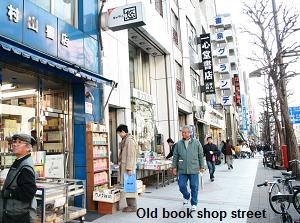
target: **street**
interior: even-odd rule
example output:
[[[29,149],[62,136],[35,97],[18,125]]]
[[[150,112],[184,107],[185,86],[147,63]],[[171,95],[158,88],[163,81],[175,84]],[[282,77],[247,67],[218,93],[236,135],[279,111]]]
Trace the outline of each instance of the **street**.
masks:
[[[273,175],[280,175],[280,171],[262,167],[261,156],[257,155],[254,159],[238,159],[234,160],[234,170],[228,170],[226,165],[222,164],[216,167],[215,181],[210,183],[208,172],[204,175],[204,183],[203,187],[199,192],[197,212],[191,213],[182,207],[182,198],[176,182],[166,186],[155,189],[155,187],[147,187],[145,192],[138,200],[138,213],[123,213],[120,211],[112,215],[107,215],[90,222],[97,223],[121,223],[134,222],[138,223],[155,222],[166,222],[173,223],[186,222],[190,223],[197,222],[206,222],[244,223],[268,222],[273,223],[280,222],[280,216],[273,213],[268,204],[267,188],[257,188],[256,184],[264,182],[265,178],[271,180]],[[299,217],[292,205],[289,210],[294,218]],[[124,207],[124,201],[121,201],[120,208]]]

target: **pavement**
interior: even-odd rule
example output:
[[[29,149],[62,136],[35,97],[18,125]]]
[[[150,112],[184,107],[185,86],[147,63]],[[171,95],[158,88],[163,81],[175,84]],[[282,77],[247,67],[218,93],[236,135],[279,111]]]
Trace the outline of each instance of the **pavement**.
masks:
[[[179,223],[183,222],[190,223],[215,223],[219,222],[230,223],[275,223],[280,222],[280,216],[273,213],[269,205],[268,200],[267,188],[257,188],[256,184],[264,182],[267,179],[271,180],[273,175],[280,175],[280,171],[268,168],[264,168],[261,161],[262,157],[258,154],[255,158],[249,159],[234,159],[233,170],[228,170],[223,161],[221,165],[216,166],[215,178],[215,182],[210,182],[208,171],[203,175],[203,187],[199,190],[197,211],[192,213],[187,209],[182,207],[182,196],[178,189],[177,182],[156,189],[155,186],[148,186],[145,193],[138,197],[138,211],[135,213],[124,213],[120,211],[110,215],[105,215],[92,221],[85,221],[95,223]],[[300,217],[291,204],[289,211],[295,219]],[[120,210],[125,206],[125,199],[121,199],[120,204]]]

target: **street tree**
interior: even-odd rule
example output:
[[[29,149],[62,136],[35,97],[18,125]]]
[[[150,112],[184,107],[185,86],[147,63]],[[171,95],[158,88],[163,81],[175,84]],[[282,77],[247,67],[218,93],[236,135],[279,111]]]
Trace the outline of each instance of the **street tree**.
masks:
[[[264,0],[254,0],[252,4],[247,1],[243,3],[243,11],[248,17],[251,23],[250,28],[244,29],[253,39],[253,46],[252,48],[256,50],[249,59],[253,61],[272,81],[280,106],[280,110],[284,128],[285,126],[285,137],[280,132],[280,144],[288,144],[289,159],[299,159],[299,151],[296,138],[289,114],[288,110],[287,89],[287,82],[297,74],[288,70],[290,65],[294,63],[298,60],[298,56],[291,57],[287,57],[287,55],[293,55],[293,52],[299,52],[300,47],[299,43],[293,41],[293,36],[297,28],[297,22],[299,15],[282,3],[278,8],[274,7],[276,1]],[[283,58],[285,59],[283,63]]]

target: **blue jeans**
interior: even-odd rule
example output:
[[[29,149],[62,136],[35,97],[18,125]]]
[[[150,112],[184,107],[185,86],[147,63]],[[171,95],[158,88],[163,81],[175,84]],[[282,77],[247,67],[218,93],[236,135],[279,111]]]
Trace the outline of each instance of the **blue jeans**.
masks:
[[[179,174],[178,183],[180,192],[183,194],[184,199],[188,199],[187,200],[190,198],[190,194],[187,189],[187,181],[189,180],[190,187],[191,191],[191,205],[197,205],[198,201],[198,197],[199,179],[199,175],[197,174]]]
[[[215,166],[215,162],[209,161],[207,161],[207,165],[209,170],[210,175],[210,179],[213,179],[214,178]]]

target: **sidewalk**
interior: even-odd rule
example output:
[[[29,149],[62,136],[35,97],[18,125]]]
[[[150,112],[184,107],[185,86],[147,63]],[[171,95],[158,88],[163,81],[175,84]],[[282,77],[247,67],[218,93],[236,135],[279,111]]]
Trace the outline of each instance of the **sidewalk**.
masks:
[[[137,213],[123,213],[120,211],[112,215],[106,215],[92,222],[95,223],[145,223],[149,222],[170,223],[176,223],[185,222],[190,223],[201,222],[205,223],[210,222],[216,223],[221,221],[231,223],[246,223],[247,221],[246,217],[237,218],[238,210],[242,211],[246,211],[249,209],[256,172],[259,161],[258,159],[240,159],[234,161],[234,169],[229,171],[223,163],[216,168],[215,178],[215,182],[210,182],[208,171],[204,176],[204,188],[199,191],[199,198],[198,210],[191,215],[190,216],[182,206],[182,196],[179,192],[177,182],[170,184],[163,188],[156,189],[151,187],[146,187],[146,193],[139,197],[138,201],[139,213],[140,217],[143,217],[144,211],[146,215],[148,211],[153,214],[143,218],[138,218]],[[167,217],[167,211],[172,213],[174,218]],[[124,207],[124,201],[120,203],[120,208]],[[231,217],[233,211],[236,216],[236,219]],[[201,212],[205,212],[206,216],[201,216]],[[155,209],[157,212],[157,218],[155,218]],[[163,213],[165,213],[165,218],[163,218]],[[176,218],[175,214],[180,214]],[[185,218],[180,218],[180,216]]]
[[[204,183],[204,188],[199,190],[199,197],[198,210],[189,215],[182,205],[182,196],[178,189],[177,182],[171,184],[166,186],[155,189],[155,186],[146,188],[146,193],[138,197],[138,205],[139,211],[136,213],[123,213],[120,211],[112,215],[106,215],[91,222],[94,223],[173,223],[179,223],[183,222],[192,223],[217,223],[221,222],[228,223],[280,223],[280,216],[273,213],[269,205],[268,200],[267,187],[257,188],[256,185],[265,181],[265,179],[272,179],[273,175],[280,175],[281,171],[263,167],[261,160],[262,157],[258,155],[253,159],[238,159],[234,160],[234,169],[229,171],[224,163],[216,167],[215,181],[210,183],[208,171],[203,177]],[[289,212],[295,220],[300,217],[291,204]],[[251,211],[257,215],[247,219],[245,211]],[[124,199],[120,204],[120,209],[126,205]],[[172,212],[174,218],[170,217]],[[249,217],[251,217],[251,213],[248,213]],[[203,215],[204,210],[206,215]],[[138,218],[138,213],[141,218]]]
[[[265,208],[267,211],[267,221],[263,221],[265,222],[274,223],[281,223],[280,217],[281,216],[273,212],[269,204],[268,191],[269,187],[261,187],[259,188],[255,185],[262,183],[266,180],[272,181],[273,180],[273,176],[281,176],[281,172],[284,172],[284,170],[275,170],[270,168],[264,167],[263,166],[261,159],[257,168],[257,172],[255,182],[253,189],[252,199],[251,200],[250,209],[256,210],[260,210]],[[288,210],[288,212],[293,217],[294,221],[300,219],[298,212],[294,209],[293,204],[291,204]],[[258,219],[251,219],[253,220],[248,219],[247,223],[260,223],[262,222]],[[297,182],[293,182],[293,185],[300,185],[300,181],[295,181]]]

